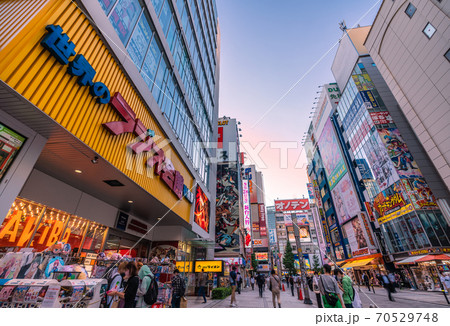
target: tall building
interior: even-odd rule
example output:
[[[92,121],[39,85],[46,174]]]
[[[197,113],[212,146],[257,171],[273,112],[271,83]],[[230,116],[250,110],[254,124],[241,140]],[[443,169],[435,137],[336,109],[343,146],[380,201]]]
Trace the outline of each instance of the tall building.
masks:
[[[217,139],[220,37],[215,0],[194,1],[88,0],[4,1],[0,4],[0,33],[9,36],[0,40],[0,118],[2,138],[11,150],[1,169],[0,202],[0,246],[3,251],[10,247],[31,247],[41,250],[56,240],[65,240],[80,254],[117,251],[146,259],[151,255],[165,253],[173,259],[182,255],[186,260],[213,258],[213,249],[201,245],[203,240],[214,241],[214,222],[210,224],[210,214],[215,211],[216,185],[216,167],[209,163],[215,154],[207,145]],[[134,247],[140,236],[145,238]]]
[[[450,0],[432,0],[428,1],[413,0],[409,1],[383,1],[365,42],[366,47],[396,101],[396,105],[389,108],[390,113],[405,138],[411,133],[419,142],[409,146],[441,209],[450,221],[450,132],[450,100],[448,95],[450,91],[450,46],[449,42],[450,10]]]

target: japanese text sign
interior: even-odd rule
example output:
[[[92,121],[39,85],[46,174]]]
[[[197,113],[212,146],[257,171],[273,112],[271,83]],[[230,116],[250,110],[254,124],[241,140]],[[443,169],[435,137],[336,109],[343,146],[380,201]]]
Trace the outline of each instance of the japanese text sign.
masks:
[[[281,212],[295,211],[302,210],[309,210],[310,208],[308,199],[294,199],[292,200],[275,200],[275,210]]]

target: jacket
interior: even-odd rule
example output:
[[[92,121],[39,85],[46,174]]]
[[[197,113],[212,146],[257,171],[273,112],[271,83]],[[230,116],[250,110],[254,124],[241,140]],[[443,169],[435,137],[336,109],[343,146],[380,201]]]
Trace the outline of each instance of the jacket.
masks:
[[[275,276],[271,276],[270,279],[269,284],[271,285],[272,289],[271,288],[272,293],[280,293],[281,283],[281,282],[278,276],[276,274]]]
[[[147,305],[144,300],[144,295],[146,294],[151,283],[152,278],[154,278],[154,276],[150,269],[147,265],[143,265],[139,271],[138,274],[139,278],[141,281],[140,285],[137,291],[137,296],[138,300],[136,306],[136,308],[150,308],[151,306],[152,305]]]
[[[342,279],[343,291],[344,289],[343,299],[345,304],[351,304],[353,300],[353,291],[352,282],[349,276],[345,275],[344,275]]]

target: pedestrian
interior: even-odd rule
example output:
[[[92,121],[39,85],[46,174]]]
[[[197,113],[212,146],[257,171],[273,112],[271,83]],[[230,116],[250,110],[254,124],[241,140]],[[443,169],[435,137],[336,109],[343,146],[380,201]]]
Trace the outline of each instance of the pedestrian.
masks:
[[[199,275],[199,285],[198,296],[202,296],[204,301],[201,303],[205,303],[207,302],[205,293],[206,291],[207,274],[203,271],[205,270],[203,268]]]
[[[353,308],[352,302],[353,302],[355,295],[354,296],[354,291],[352,283],[352,281],[349,276],[345,275],[342,270],[338,268],[334,270],[334,275],[337,276],[338,280],[338,284],[340,288],[343,293],[343,300],[346,307],[347,308]]]
[[[180,308],[181,298],[182,297],[184,296],[185,292],[185,282],[181,277],[179,274],[179,270],[175,269],[173,273],[173,277],[171,282],[172,292],[172,303],[171,301],[172,308]]]
[[[370,288],[370,281],[368,275],[365,273],[364,272],[362,276],[363,282],[367,287],[369,292],[371,291]]]
[[[237,279],[236,266],[234,266],[233,265],[232,270],[230,273],[230,283],[232,291],[231,294],[231,299],[230,306],[232,307],[236,307],[237,305],[235,294],[236,290],[237,283]]]
[[[269,281],[269,289],[272,293],[272,295],[273,307],[276,308],[276,298],[278,303],[278,307],[281,308],[281,297],[280,299],[281,291],[281,281],[277,274],[276,276],[274,269],[273,271],[272,269],[271,274]]]
[[[402,286],[401,282],[402,283],[401,277],[399,273],[395,273],[395,278],[396,284],[400,291],[402,287]]]
[[[374,283],[375,285],[375,279],[373,275],[371,275],[370,278],[369,284],[371,287],[374,294],[375,294]]]
[[[137,268],[134,262],[129,262],[124,266],[123,277],[123,285],[124,290],[119,292],[120,291],[111,291],[109,295],[116,296],[124,300],[123,308],[134,308],[136,305],[135,299],[139,286],[139,280],[138,275]]]
[[[313,281],[313,291],[316,295],[316,299],[318,306],[318,308],[323,308],[321,294],[320,295],[319,284],[319,275],[317,271],[314,272]]]
[[[255,280],[254,276],[252,274],[250,281],[252,289],[253,290],[254,290]]]
[[[393,272],[390,272],[388,275],[389,283],[390,281],[392,293],[396,293],[397,292],[396,289],[397,285],[395,276]]]
[[[125,274],[125,267],[128,262],[122,261],[117,268],[115,265],[109,267],[105,273],[103,277],[107,279],[108,283],[106,302],[104,307],[109,308],[113,307],[116,308],[121,307],[121,302],[123,307],[124,301],[117,296],[113,295],[114,291],[118,291],[123,289],[123,277]]]
[[[263,295],[263,287],[266,281],[264,276],[260,273],[259,273],[256,280],[258,285],[259,291],[259,295],[262,299]]]
[[[392,285],[389,279],[383,271],[381,275],[381,280],[384,288],[386,289],[388,293],[388,297],[390,301],[395,302],[395,301],[392,297],[392,293],[393,283]]]
[[[240,272],[237,272],[237,288],[238,294],[241,294],[241,291],[243,280],[241,276]]]
[[[150,269],[148,265],[141,265],[143,266],[139,269],[138,276],[141,282],[141,283],[137,291],[137,298],[138,298],[136,306],[138,308],[151,308],[151,305],[146,304],[144,300],[144,296],[147,292],[150,286],[151,282],[154,277],[154,276]]]
[[[332,267],[328,264],[323,265],[324,270],[324,274],[321,275],[319,279],[319,290],[322,296],[324,308],[346,308],[342,298],[341,291],[339,287],[335,278],[331,274]]]
[[[449,293],[450,289],[450,272],[445,272],[447,273],[443,273],[440,277],[440,280],[442,284],[444,292],[447,293]]]
[[[289,282],[291,289],[292,296],[294,296],[294,277],[291,275],[289,278]]]

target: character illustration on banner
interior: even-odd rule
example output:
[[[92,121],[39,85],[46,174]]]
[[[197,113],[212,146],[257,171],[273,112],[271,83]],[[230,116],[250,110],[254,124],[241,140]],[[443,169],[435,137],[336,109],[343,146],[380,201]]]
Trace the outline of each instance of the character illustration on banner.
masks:
[[[31,263],[25,265],[21,268],[17,278],[22,279],[39,279],[41,275],[41,271],[39,269],[39,265],[41,265],[43,258],[42,254],[37,254],[34,258]]]
[[[9,279],[16,278],[19,272],[22,265],[23,257],[24,259],[23,253],[7,253],[0,261],[0,279]]]
[[[416,178],[412,183],[412,188],[418,200],[417,199],[417,203],[420,207],[433,206],[437,206],[436,201],[435,203],[435,198],[427,184],[424,179],[420,179]]]
[[[360,222],[359,217],[357,217],[351,221],[352,225],[355,235],[356,240],[358,245],[358,249],[366,248],[367,246],[367,242],[365,238],[363,230],[362,230]]]
[[[64,265],[64,262],[62,258],[60,257],[55,257],[50,259],[47,266],[45,270],[45,277],[49,279],[52,273],[58,271],[59,267]]]
[[[209,232],[209,200],[201,189],[199,185],[197,187],[195,207],[194,216],[194,222],[207,232]]]

